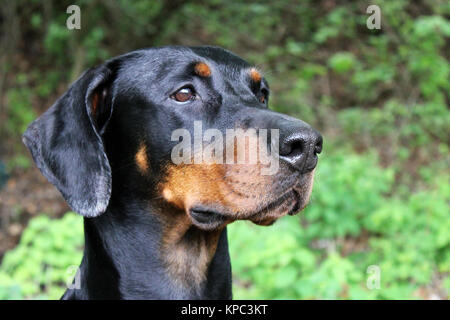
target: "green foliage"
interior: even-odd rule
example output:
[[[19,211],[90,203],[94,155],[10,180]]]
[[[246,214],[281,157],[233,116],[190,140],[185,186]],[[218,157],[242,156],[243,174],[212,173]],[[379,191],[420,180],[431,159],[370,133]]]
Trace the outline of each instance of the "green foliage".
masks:
[[[332,56],[328,61],[329,66],[336,72],[341,74],[347,72],[355,67],[355,58],[351,53],[345,52],[340,52],[342,53],[337,53]]]
[[[35,117],[34,111],[30,108],[32,92],[27,85],[28,79],[27,75],[23,74],[19,74],[16,78],[16,87],[8,91],[7,98],[8,103],[11,107],[8,109],[8,120],[5,128],[11,135],[17,131],[24,132],[27,126]]]
[[[351,108],[345,109],[339,112],[337,119],[343,131],[344,136],[353,137],[353,143],[368,146],[378,145],[380,140],[384,142],[381,150],[386,161],[393,163],[398,175],[398,181],[410,184],[417,184],[421,181],[410,181],[411,177],[406,174],[410,173],[402,169],[410,164],[421,163],[427,164],[418,173],[424,181],[429,181],[433,178],[435,170],[445,170],[445,161],[437,161],[448,156],[448,138],[450,134],[450,114],[446,105],[435,102],[411,105],[406,105],[396,100],[388,100],[382,108],[373,109]]]
[[[78,266],[81,260],[81,250],[83,246],[83,236],[82,219],[74,213],[67,213],[62,219],[52,220],[43,215],[32,219],[22,235],[20,242],[16,248],[6,253],[3,259],[0,269],[0,299],[21,299],[26,298],[49,299],[56,299],[60,298],[68,282],[70,283],[74,275],[68,267]]]
[[[333,154],[325,153],[319,163],[312,201],[300,218],[286,217],[268,229],[245,223],[236,223],[228,227],[235,285],[235,298],[252,299],[338,299],[342,298],[359,299],[407,299],[418,298],[419,289],[431,282],[436,272],[448,273],[450,252],[448,206],[450,200],[449,175],[443,175],[435,179],[433,188],[417,192],[406,198],[388,196],[393,186],[393,170],[379,167],[375,157],[368,155],[362,156],[345,152]],[[365,284],[368,278],[367,267],[377,265],[381,271],[380,289],[368,289]],[[348,247],[358,242],[360,248],[349,251]]]
[[[304,232],[304,236],[310,239],[317,238],[323,238],[342,237],[348,235],[355,236],[359,234],[364,226],[364,221],[369,213],[375,210],[384,200],[383,194],[390,191],[393,180],[393,171],[379,168],[375,157],[368,154],[363,157],[347,152],[340,152],[335,155],[329,155],[325,153],[320,163],[315,181],[314,194],[311,207],[305,215],[305,219],[309,226]]]

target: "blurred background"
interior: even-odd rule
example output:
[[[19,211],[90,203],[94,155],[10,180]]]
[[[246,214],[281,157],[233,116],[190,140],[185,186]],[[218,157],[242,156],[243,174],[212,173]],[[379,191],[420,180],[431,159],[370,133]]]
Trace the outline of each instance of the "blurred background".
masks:
[[[393,1],[284,0],[242,1],[228,0],[112,1],[106,0],[66,1],[0,0],[0,299],[54,299],[60,297],[72,275],[70,267],[80,263],[83,245],[82,217],[70,212],[60,195],[37,170],[21,141],[21,136],[28,124],[52,104],[84,70],[110,57],[140,48],[170,44],[191,45],[218,45],[233,51],[262,69],[271,86],[271,108],[304,119],[323,133],[325,142],[318,168],[310,206],[300,215],[282,219],[269,229],[239,221],[229,227],[235,298],[264,299],[448,299],[450,290],[450,188],[449,183],[450,93],[450,2],[445,0]],[[81,8],[81,30],[68,30],[66,9],[73,3]],[[381,29],[368,30],[366,9],[372,3],[381,8]]]

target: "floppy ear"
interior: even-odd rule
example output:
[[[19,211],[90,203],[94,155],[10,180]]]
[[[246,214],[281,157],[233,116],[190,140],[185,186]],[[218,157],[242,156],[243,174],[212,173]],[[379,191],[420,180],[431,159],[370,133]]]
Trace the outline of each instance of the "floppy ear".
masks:
[[[111,191],[111,168],[104,149],[101,134],[106,126],[112,112],[111,99],[109,89],[115,73],[106,64],[102,66],[88,70],[42,115],[31,124],[23,135],[23,142],[30,149],[32,156],[38,167],[46,178],[57,187],[73,210],[86,217],[96,217],[105,211],[109,202]]]

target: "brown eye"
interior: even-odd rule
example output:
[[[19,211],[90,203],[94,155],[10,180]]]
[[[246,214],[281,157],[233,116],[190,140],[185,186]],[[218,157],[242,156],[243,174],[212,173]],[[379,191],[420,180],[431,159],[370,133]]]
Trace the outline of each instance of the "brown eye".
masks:
[[[195,94],[192,88],[186,87],[185,87],[175,92],[171,97],[171,98],[179,102],[186,102],[194,99],[195,98]]]
[[[263,88],[260,93],[258,99],[261,103],[266,104],[267,102],[268,96],[269,94],[267,90]]]

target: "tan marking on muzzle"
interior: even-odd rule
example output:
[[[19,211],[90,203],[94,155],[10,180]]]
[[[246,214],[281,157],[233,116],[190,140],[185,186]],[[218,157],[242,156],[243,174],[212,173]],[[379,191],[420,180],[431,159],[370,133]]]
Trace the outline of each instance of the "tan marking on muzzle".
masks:
[[[258,154],[257,135],[248,135],[246,143],[239,145],[235,141],[231,141],[230,146],[234,148],[233,163],[240,159],[241,163],[226,164],[226,158],[224,164],[216,163],[187,164],[171,165],[166,168],[165,178],[159,186],[161,194],[165,200],[180,209],[185,210],[188,214],[190,209],[197,205],[204,205],[222,212],[233,219],[238,219],[255,210],[265,199],[274,181],[272,176],[261,175],[261,167],[268,167],[258,161],[250,162],[256,158],[250,157],[250,153]],[[241,152],[242,156],[238,157],[237,152]]]

